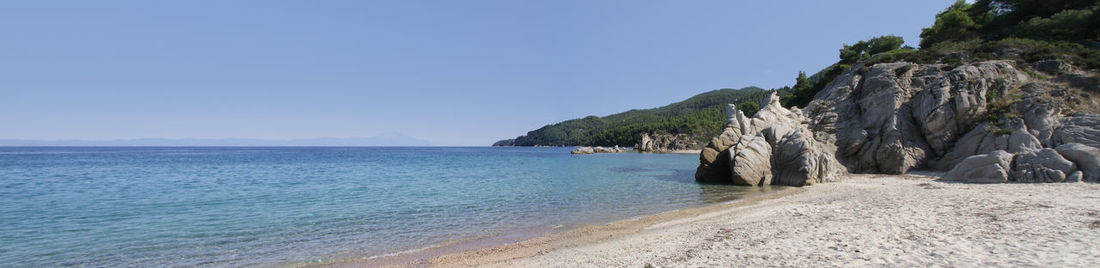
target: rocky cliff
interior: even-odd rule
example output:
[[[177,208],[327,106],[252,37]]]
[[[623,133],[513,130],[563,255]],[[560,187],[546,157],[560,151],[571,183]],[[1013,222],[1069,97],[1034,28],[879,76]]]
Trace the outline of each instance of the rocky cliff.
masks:
[[[845,172],[899,174],[915,169],[950,171],[944,178],[969,181],[1017,182],[1096,180],[1100,175],[1090,176],[1100,158],[1100,116],[1096,115],[1098,105],[1093,99],[1096,85],[1081,81],[1095,81],[1096,75],[1059,61],[1047,61],[1020,67],[1011,61],[988,61],[952,67],[943,64],[885,63],[869,66],[857,65],[828,84],[805,109],[784,109],[774,95],[752,119],[729,109],[726,132],[712,140],[703,151],[696,177],[699,181],[755,185],[763,184],[802,185],[833,180]]]

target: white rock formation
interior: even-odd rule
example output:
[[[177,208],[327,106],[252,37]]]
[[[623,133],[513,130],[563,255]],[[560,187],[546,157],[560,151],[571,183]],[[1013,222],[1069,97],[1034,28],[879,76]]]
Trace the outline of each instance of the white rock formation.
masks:
[[[728,183],[743,185],[756,185],[769,184],[799,186],[822,182],[838,180],[847,171],[835,160],[832,147],[815,140],[811,131],[802,122],[806,120],[801,114],[782,107],[777,96],[774,92],[765,99],[765,105],[752,117],[748,118],[731,104],[727,110],[728,125],[722,134],[712,140],[700,155],[701,164],[696,173],[696,179],[703,182]]]
[[[767,98],[765,105],[753,118],[747,118],[732,105],[727,108],[727,129],[709,143],[700,156],[701,164],[696,175],[698,181],[756,185],[767,179],[761,173],[760,159],[770,158],[771,183],[779,185],[803,185],[834,180],[845,172],[874,173],[904,173],[916,168],[930,168],[949,172],[943,178],[971,182],[1033,182],[1100,181],[1100,118],[1097,114],[1067,111],[1096,111],[1099,104],[1091,101],[1091,106],[1073,106],[1090,103],[1087,94],[1074,93],[1079,87],[1056,81],[1034,80],[1011,61],[989,61],[964,65],[948,70],[941,64],[886,63],[869,66],[858,64],[833,80],[803,109],[781,107],[775,94]],[[769,151],[763,150],[756,137],[761,137],[771,146]],[[1089,74],[1078,69],[1074,74]]]

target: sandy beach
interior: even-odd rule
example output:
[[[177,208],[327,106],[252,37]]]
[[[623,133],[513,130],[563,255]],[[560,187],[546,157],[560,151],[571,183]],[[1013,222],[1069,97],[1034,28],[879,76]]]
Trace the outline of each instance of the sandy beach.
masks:
[[[999,266],[1090,267],[1100,263],[1100,185],[1077,183],[1027,184],[964,184],[936,181],[935,176],[911,175],[851,175],[845,181],[789,189],[749,199],[699,208],[680,210],[602,225],[590,226],[510,244],[407,262],[399,266],[424,267],[630,267],[845,266],[927,266],[972,267]],[[355,262],[335,266],[374,266],[380,263]]]

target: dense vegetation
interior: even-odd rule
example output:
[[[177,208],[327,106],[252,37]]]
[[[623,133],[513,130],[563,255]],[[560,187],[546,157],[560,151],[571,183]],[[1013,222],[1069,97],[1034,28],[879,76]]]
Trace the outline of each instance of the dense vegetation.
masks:
[[[1059,59],[1096,71],[1100,66],[1100,54],[1096,48],[1100,37],[1100,1],[1092,0],[979,0],[972,4],[959,0],[937,15],[935,23],[931,27],[922,29],[920,48],[902,47],[904,40],[897,36],[882,36],[844,46],[840,50],[838,62],[808,78],[803,71],[799,73],[794,88],[786,87],[780,90],[784,106],[804,107],[832,80],[858,63],[870,64],[903,61],[925,64],[942,63],[950,67],[972,62],[1000,59],[1029,63],[1050,59]]]
[[[1100,0],[980,0],[972,4],[958,1],[937,15],[935,23],[930,27],[922,30],[919,50],[912,49],[892,51],[871,59],[871,63],[902,61],[921,63],[945,63],[952,66],[970,62],[997,59],[1014,60],[1020,63],[1030,63],[1043,60],[1054,59],[1064,60],[1080,67],[1095,70],[1100,68],[1100,55],[1096,48],[1100,46]]]
[[[1100,36],[1100,2],[1093,0],[980,0],[971,5],[960,0],[936,16],[936,21],[931,27],[922,29],[920,48],[932,48],[936,43],[979,40],[999,40],[1009,38],[1016,38],[1055,42],[1069,42],[1080,43],[1095,42]]]
[[[730,103],[738,104],[739,108],[747,114],[753,114],[759,109],[760,103],[769,91],[754,87],[739,89],[726,89],[716,90],[697,95],[686,100],[658,108],[628,111],[603,117],[591,116],[562,122],[537,129],[515,139],[511,144],[517,146],[532,146],[536,145],[555,146],[589,145],[594,146],[632,146],[637,143],[640,133],[687,134],[704,140],[719,133],[725,124],[725,106]],[[499,145],[509,144],[505,142]]]
[[[1015,60],[1021,65],[1049,59],[1063,60],[1094,71],[1100,70],[1100,0],[977,0],[972,5],[960,0],[937,15],[934,24],[922,30],[920,48],[903,47],[904,41],[901,37],[888,35],[873,38],[850,45],[845,44],[839,51],[839,61],[810,76],[800,71],[793,86],[777,89],[784,106],[804,107],[836,77],[855,66],[902,61],[924,64],[940,63],[949,68],[967,63],[988,60]],[[725,122],[724,108],[726,103],[734,103],[749,115],[755,113],[767,91],[757,88],[748,88],[740,90],[724,89],[701,94],[684,101],[659,108],[644,110],[635,110],[603,117],[591,116],[546,126],[513,140],[501,141],[500,145],[530,146],[535,145],[574,145],[629,146],[636,142],[640,133],[688,134],[703,139],[717,134]]]

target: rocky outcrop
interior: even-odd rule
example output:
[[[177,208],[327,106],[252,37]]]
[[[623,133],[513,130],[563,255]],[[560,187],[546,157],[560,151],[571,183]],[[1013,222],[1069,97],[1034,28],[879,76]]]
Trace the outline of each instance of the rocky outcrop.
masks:
[[[639,135],[638,142],[634,148],[640,152],[669,152],[689,150],[699,150],[705,146],[696,136],[692,136],[685,134],[653,134],[644,132]]]
[[[942,179],[966,182],[988,183],[1018,182],[1023,183],[1096,181],[1097,172],[1100,167],[1100,149],[1077,143],[1073,143],[1060,146],[1056,149],[1048,148],[1029,150],[1014,154],[1001,150],[994,151],[988,154],[981,154],[968,157],[944,175]]]
[[[782,107],[776,94],[772,93],[765,101],[765,105],[752,117],[748,118],[732,104],[727,107],[727,126],[721,135],[711,140],[700,154],[700,164],[696,174],[696,179],[702,182],[719,183],[729,183],[741,185],[760,185],[767,184],[800,186],[823,182],[838,180],[845,170],[835,159],[832,147],[815,139],[813,134],[804,123],[805,118],[800,111],[792,111]]]
[[[1062,82],[1089,91],[1096,92],[1100,91],[1100,77],[1080,69],[1060,60],[1045,60],[1030,64],[1033,68],[1054,77],[1053,81]]]
[[[739,138],[739,141],[729,149],[724,152],[728,154],[729,159],[732,183],[740,185],[763,185],[772,183],[772,174],[771,163],[772,155],[771,146],[763,137],[746,135]]]
[[[1004,183],[1009,181],[1009,173],[1013,170],[1011,166],[1013,155],[1003,150],[999,150],[986,154],[970,156],[963,160],[953,169],[942,177],[945,179],[973,183]]]
[[[1017,155],[1014,160],[1013,169],[1011,175],[1012,181],[1019,182],[1062,182],[1066,181],[1067,176],[1077,171],[1076,165],[1072,162],[1064,158],[1053,149],[1045,149],[1025,152]]]
[[[594,147],[579,147],[571,151],[571,154],[584,154],[605,153],[620,153],[632,151],[631,149],[617,146],[611,147],[605,147],[598,146]]]
[[[885,63],[868,66],[858,64],[833,80],[803,109],[785,109],[772,103],[778,99],[773,95],[761,110],[750,119],[733,109],[728,109],[727,129],[703,149],[696,178],[701,181],[756,185],[767,180],[761,173],[760,159],[770,158],[771,184],[802,185],[833,180],[842,172],[899,174],[915,169],[933,169],[947,172],[945,179],[984,183],[1088,181],[1100,180],[1100,117],[1100,105],[1091,100],[1088,87],[1055,79],[1036,79],[1010,61],[988,61],[949,68],[942,64]],[[1097,75],[1057,62],[1031,67],[1046,72],[1092,77]],[[762,150],[755,137],[763,137],[771,151]]]
[[[1093,147],[1078,143],[1071,143],[1058,146],[1055,149],[1062,157],[1073,162],[1076,166],[1080,168],[1083,173],[1083,180],[1089,182],[1096,182],[1100,181],[1100,148]]]
[[[1093,147],[1100,147],[1100,115],[1094,114],[1080,114],[1082,115],[1073,116],[1065,118],[1060,121],[1061,125],[1055,130],[1052,136],[1054,146],[1071,143],[1079,143]]]
[[[595,152],[593,147],[580,147],[571,151],[571,154],[594,154]]]
[[[835,158],[833,149],[829,146],[813,139],[813,136],[808,129],[801,127],[785,135],[777,142],[773,151],[773,184],[780,185],[802,186],[817,183],[838,181],[846,173],[846,169]]]
[[[838,148],[838,160],[854,172],[890,173],[895,174],[926,166],[930,160],[943,156],[954,146],[957,139],[965,134],[984,117],[988,104],[987,96],[993,91],[1001,91],[1028,81],[1027,75],[1015,69],[1010,62],[994,61],[944,70],[944,65],[921,65],[903,62],[854,67],[829,84],[805,110],[809,113],[814,129],[823,140],[833,141]]]
[[[940,159],[936,163],[933,167],[939,170],[949,170],[969,156],[984,154],[999,150],[1005,151],[1009,153],[1017,153],[1029,150],[1035,150],[1043,148],[1039,140],[1035,137],[1029,134],[1021,119],[1016,121],[1011,129],[1004,129],[992,126],[987,123],[983,123],[976,128],[965,135],[956,142],[956,146]]]

